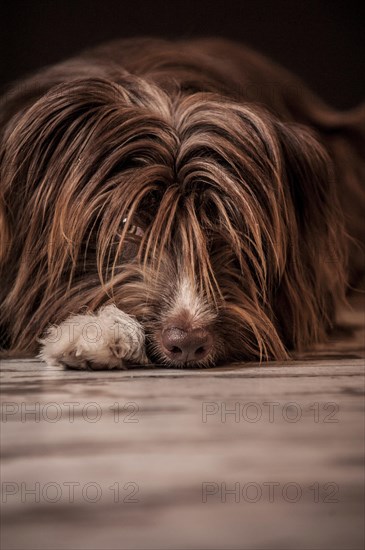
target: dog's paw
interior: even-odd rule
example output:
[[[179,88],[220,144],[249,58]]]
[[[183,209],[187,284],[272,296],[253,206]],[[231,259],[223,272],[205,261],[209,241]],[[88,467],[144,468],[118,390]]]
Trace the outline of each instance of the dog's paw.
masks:
[[[39,357],[50,365],[62,365],[76,369],[89,369],[96,370],[103,369],[126,368],[126,364],[144,364],[148,362],[145,353],[145,337],[143,328],[137,320],[120,310],[114,305],[109,305],[102,308],[95,314],[77,315],[71,316],[59,325],[50,327],[44,337],[40,340],[41,346]]]

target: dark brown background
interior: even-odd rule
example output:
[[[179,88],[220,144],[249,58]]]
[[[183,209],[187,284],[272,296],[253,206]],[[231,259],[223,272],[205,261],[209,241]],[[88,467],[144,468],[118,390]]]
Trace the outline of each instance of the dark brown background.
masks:
[[[355,105],[365,98],[365,54],[363,2],[342,0],[132,0],[11,0],[2,4],[0,12],[1,86],[18,77],[43,65],[53,63],[76,52],[85,47],[112,38],[139,35],[153,35],[171,37],[187,37],[201,35],[215,35],[224,36],[247,43],[273,58],[302,77],[314,90],[331,104],[340,108],[347,108]]]

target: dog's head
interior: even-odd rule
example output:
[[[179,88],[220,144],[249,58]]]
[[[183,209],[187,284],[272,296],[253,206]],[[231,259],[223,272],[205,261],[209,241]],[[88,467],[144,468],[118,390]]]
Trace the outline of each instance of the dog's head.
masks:
[[[153,360],[169,364],[209,365],[223,359],[285,359],[288,348],[305,346],[323,334],[334,296],[341,294],[343,271],[340,221],[337,214],[329,160],[317,140],[304,129],[280,121],[261,108],[226,99],[212,92],[166,94],[161,88],[135,77],[127,76],[115,83],[100,79],[77,80],[54,87],[16,120],[7,137],[3,165],[7,167],[7,181],[17,179],[19,196],[12,197],[14,225],[23,228],[19,237],[18,293],[32,276],[35,287],[22,308],[38,305],[34,321],[42,331],[42,319],[52,317],[55,321],[84,306],[96,308],[109,300],[136,317],[146,329],[148,354]]]

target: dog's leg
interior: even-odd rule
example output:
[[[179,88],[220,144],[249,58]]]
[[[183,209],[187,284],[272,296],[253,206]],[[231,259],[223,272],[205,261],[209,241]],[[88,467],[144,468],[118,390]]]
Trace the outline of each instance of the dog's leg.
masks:
[[[50,327],[44,338],[40,340],[42,346],[39,356],[50,365],[62,365],[76,369],[91,369],[95,370],[102,369],[125,368],[127,363],[144,364],[148,362],[145,353],[145,337],[143,328],[137,320],[120,310],[113,304],[102,308],[95,314],[77,315],[71,316],[59,325]]]

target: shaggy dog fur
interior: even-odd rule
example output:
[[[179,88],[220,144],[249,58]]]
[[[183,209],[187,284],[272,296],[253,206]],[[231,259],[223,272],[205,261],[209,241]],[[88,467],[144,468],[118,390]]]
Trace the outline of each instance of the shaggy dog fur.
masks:
[[[244,47],[223,40],[209,39],[170,42],[156,39],[132,39],[107,44],[45,70],[11,88],[2,100],[0,127],[1,136],[0,223],[0,320],[2,347],[17,353],[36,353],[41,338],[42,358],[77,368],[110,368],[132,363],[160,362],[169,366],[206,366],[233,360],[282,360],[325,339],[336,320],[336,311],[350,287],[359,287],[365,261],[360,245],[364,199],[364,109],[341,114],[327,107],[293,75]]]

